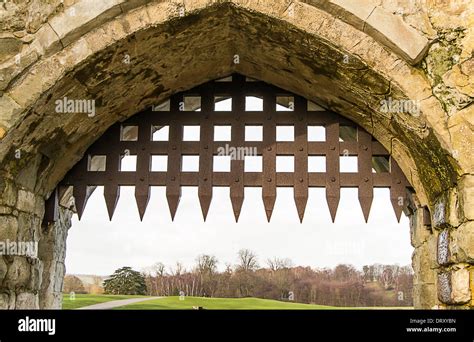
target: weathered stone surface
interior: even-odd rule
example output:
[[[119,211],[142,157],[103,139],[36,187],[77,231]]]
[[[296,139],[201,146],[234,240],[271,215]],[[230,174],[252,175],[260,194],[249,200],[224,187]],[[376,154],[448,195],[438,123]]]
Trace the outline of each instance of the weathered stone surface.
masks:
[[[442,265],[446,265],[449,261],[450,260],[449,247],[449,233],[450,233],[448,229],[444,229],[438,236],[438,264]]]
[[[12,216],[6,216],[2,215],[1,217],[0,215],[0,241],[6,242],[8,240],[12,241],[16,241],[18,232],[18,222],[16,218]]]
[[[109,18],[114,17],[120,13],[121,13],[120,4],[124,2],[123,0],[106,0],[102,1],[86,0],[82,0],[69,7],[61,14],[51,19],[50,24],[53,29],[59,36],[64,46],[68,45],[84,33],[104,22]]]
[[[364,27],[364,31],[368,32],[382,41],[387,45],[392,47],[414,64],[420,61],[424,56],[428,47],[428,41],[427,39],[405,23],[403,21],[400,17],[392,15],[380,7],[376,7],[371,13],[366,22],[367,25]]]
[[[463,212],[464,217],[468,220],[474,220],[474,175],[466,175],[461,178],[459,185],[460,202]]]
[[[470,284],[469,273],[468,269],[462,267],[462,268],[441,272],[438,276],[438,297],[440,301],[446,304],[452,304],[456,305],[469,303],[471,299]]]
[[[17,209],[21,211],[24,211],[29,213],[34,212],[35,208],[35,194],[31,192],[23,190],[19,190],[18,194]]]
[[[38,295],[30,292],[23,292],[16,295],[16,302],[15,309],[21,310],[22,309],[39,309],[39,300]]]
[[[463,304],[468,303],[471,299],[469,276],[469,271],[465,268],[453,271],[451,276],[452,292],[452,301],[456,304]]]
[[[62,291],[63,281],[66,271],[65,265],[66,247],[66,242],[69,228],[71,227],[71,219],[73,212],[60,206],[59,215],[59,220],[54,224],[50,225],[42,237],[40,244],[40,258],[43,262],[44,271],[43,272],[40,295],[40,308],[61,308],[62,302]]]
[[[474,264],[474,221],[470,221],[463,224],[456,229],[452,230],[451,235],[449,241],[449,249],[452,256],[455,262],[462,263],[467,263]]]

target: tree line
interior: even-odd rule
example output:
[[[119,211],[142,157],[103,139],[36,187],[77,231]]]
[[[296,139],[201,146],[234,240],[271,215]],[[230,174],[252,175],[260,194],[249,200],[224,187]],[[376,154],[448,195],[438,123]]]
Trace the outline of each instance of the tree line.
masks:
[[[309,267],[294,266],[291,260],[278,258],[269,259],[261,266],[254,251],[243,249],[238,252],[236,265],[226,264],[224,271],[218,271],[218,260],[215,256],[203,254],[197,257],[195,265],[189,271],[179,262],[171,267],[166,267],[163,263],[159,262],[143,271],[147,294],[155,296],[177,296],[222,297],[229,298],[252,297],[337,306],[412,306],[413,272],[411,266],[385,265],[376,264],[364,266],[361,272],[349,264],[341,264],[333,268],[313,269]]]

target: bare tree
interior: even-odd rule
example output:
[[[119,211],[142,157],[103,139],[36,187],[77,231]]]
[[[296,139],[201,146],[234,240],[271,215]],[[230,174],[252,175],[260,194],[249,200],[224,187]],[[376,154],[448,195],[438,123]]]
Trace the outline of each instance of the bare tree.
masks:
[[[238,258],[239,262],[237,266],[237,269],[245,272],[254,271],[258,268],[258,264],[257,257],[255,253],[248,249],[240,249],[238,253]]]
[[[270,269],[270,270],[275,271],[282,269],[291,268],[293,265],[292,261],[290,259],[286,258],[284,259],[275,257],[272,259],[267,259],[267,264]]]

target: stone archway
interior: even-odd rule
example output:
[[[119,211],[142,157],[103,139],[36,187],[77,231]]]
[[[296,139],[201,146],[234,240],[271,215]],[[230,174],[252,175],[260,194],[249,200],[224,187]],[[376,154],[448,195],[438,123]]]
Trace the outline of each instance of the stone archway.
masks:
[[[414,247],[413,264],[415,271],[415,306],[426,308],[437,306],[467,307],[473,304],[471,289],[474,283],[473,201],[472,128],[469,116],[472,106],[454,112],[433,89],[429,72],[419,67],[418,61],[436,57],[429,47],[429,38],[383,7],[371,4],[355,7],[348,2],[292,1],[279,0],[270,5],[260,1],[186,1],[179,3],[168,1],[109,1],[98,3],[88,0],[82,0],[64,8],[58,5],[34,34],[28,34],[29,43],[19,54],[9,53],[1,67],[7,74],[0,99],[0,168],[2,175],[0,186],[0,236],[2,240],[39,242],[39,257],[6,256],[0,262],[2,281],[0,305],[6,308],[58,308],[64,268],[65,240],[72,213],[66,207],[60,210],[60,220],[56,225],[41,226],[45,201],[62,178],[82,156],[85,150],[110,126],[177,92],[234,72],[242,73],[280,87],[320,104],[351,119],[377,138],[395,158],[417,193],[412,205],[411,232]],[[64,97],[76,99],[94,99],[97,106],[96,115],[56,113],[55,101]],[[404,111],[392,113],[382,108],[381,101],[388,100],[413,101],[419,110],[417,116]],[[469,56],[459,57],[459,68],[469,68]],[[431,226],[426,218],[425,205],[431,214]]]

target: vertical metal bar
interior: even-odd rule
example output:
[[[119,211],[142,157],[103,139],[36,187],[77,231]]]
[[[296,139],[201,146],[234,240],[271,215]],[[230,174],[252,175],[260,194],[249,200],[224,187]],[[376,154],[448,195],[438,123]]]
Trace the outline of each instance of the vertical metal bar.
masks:
[[[214,99],[213,93],[206,91],[201,94],[201,106],[200,135],[199,173],[199,178],[198,195],[204,220],[205,222],[212,198],[213,187],[213,127],[212,122],[210,119],[210,115],[213,111]]]
[[[233,75],[232,82],[238,85],[237,89],[239,90],[232,93],[232,110],[234,113],[234,118],[231,125],[231,146],[235,148],[242,147],[244,146],[245,134],[245,127],[241,117],[245,112],[245,94],[241,89],[244,89],[245,81],[245,77],[241,75]],[[244,199],[244,159],[234,158],[231,161],[230,196],[235,219],[238,222]],[[244,158],[246,156],[239,156]]]
[[[326,158],[326,198],[333,223],[334,222],[340,198],[340,177],[339,160],[340,156],[339,145],[339,122],[334,122],[326,125],[326,137],[327,141]]]
[[[149,177],[150,169],[150,162],[149,143],[151,140],[151,125],[147,119],[148,118],[143,118],[139,123],[138,130],[137,153],[137,161],[135,177],[135,195],[140,217],[142,221],[148,204],[150,195]]]
[[[400,168],[391,155],[390,158],[390,164],[391,180],[392,182],[390,186],[390,199],[398,222],[400,222],[401,214],[406,201],[405,185],[403,181],[404,176]]]
[[[363,213],[366,222],[367,223],[373,199],[373,186],[372,163],[372,136],[360,127],[357,127],[358,151],[358,170],[359,182],[358,197]]]
[[[300,222],[302,223],[308,198],[308,148],[307,125],[307,111],[305,99],[295,95],[295,102],[294,106],[296,119],[294,129],[295,136],[294,151],[294,197]]]
[[[111,221],[120,195],[120,188],[117,182],[117,179],[120,162],[120,154],[125,152],[118,149],[120,138],[120,125],[116,124],[110,129],[108,136],[105,140],[108,141],[111,151],[106,154],[106,165],[104,187],[104,197],[109,217]]]
[[[183,98],[181,94],[176,96],[172,96],[170,106],[171,104],[171,118],[169,127],[168,160],[166,185],[166,195],[172,219],[174,219],[178,207],[181,194],[181,190],[180,179],[182,158],[181,153],[181,144],[183,136],[183,131],[181,122],[179,120],[179,109],[180,103]]]
[[[87,173],[89,160],[89,156],[87,152],[83,159],[79,162],[75,171],[76,177],[76,181],[73,187],[73,192],[74,202],[78,216],[78,219],[81,220],[84,211],[86,206],[88,197],[87,196]]]
[[[267,91],[264,93],[263,110],[264,119],[263,130],[263,163],[262,186],[262,193],[264,205],[268,222],[270,222],[276,199],[276,125],[275,112],[276,100],[275,95]]]

